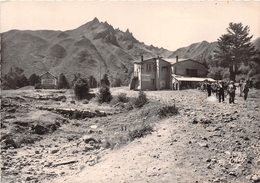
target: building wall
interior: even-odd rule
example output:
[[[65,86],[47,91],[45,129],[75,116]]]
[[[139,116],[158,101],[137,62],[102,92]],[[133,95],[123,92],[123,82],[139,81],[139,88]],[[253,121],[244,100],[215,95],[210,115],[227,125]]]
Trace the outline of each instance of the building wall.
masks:
[[[142,72],[140,78],[142,82],[141,83],[141,89],[144,90],[156,90],[156,66],[155,61],[156,60],[152,59],[148,61],[145,61],[142,65]]]
[[[196,69],[197,71],[197,77],[205,77],[206,75],[206,71],[205,66],[199,63],[195,62],[191,60],[186,60],[188,61],[179,62],[173,65],[172,66],[172,72],[177,75],[186,76],[187,76],[187,72],[186,69]]]
[[[160,68],[159,76],[160,84],[159,89],[170,89],[171,83],[171,68],[170,63],[160,60],[159,70]]]

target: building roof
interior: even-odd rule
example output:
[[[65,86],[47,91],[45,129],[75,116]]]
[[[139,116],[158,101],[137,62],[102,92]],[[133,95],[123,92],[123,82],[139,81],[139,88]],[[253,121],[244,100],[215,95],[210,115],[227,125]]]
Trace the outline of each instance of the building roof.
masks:
[[[199,62],[189,58],[179,58],[177,63],[176,60],[177,62],[176,58],[164,58],[160,57],[161,60],[169,63],[172,65],[180,62],[189,61],[198,62],[196,63],[203,64]],[[134,63],[139,64],[151,61],[157,59],[157,57],[155,57],[153,58],[148,59],[141,61],[142,60],[138,60],[134,61]]]
[[[57,79],[57,77],[48,71],[44,73],[39,76],[40,77],[41,77],[46,74],[48,73],[53,76],[53,77]]]
[[[172,64],[178,63],[175,61],[177,61],[176,58],[163,58],[163,60],[164,60]],[[186,61],[187,60],[192,60],[189,58],[180,58],[179,57],[178,62]]]
[[[144,61],[139,60],[135,60],[134,63],[139,64],[144,63],[142,62],[147,62],[157,59],[155,58],[149,58],[151,59],[142,60]]]
[[[189,81],[202,82],[206,80],[211,81],[209,82],[214,82],[215,80],[211,78],[207,78],[193,77],[186,77],[178,75],[172,75],[176,80],[181,81]]]

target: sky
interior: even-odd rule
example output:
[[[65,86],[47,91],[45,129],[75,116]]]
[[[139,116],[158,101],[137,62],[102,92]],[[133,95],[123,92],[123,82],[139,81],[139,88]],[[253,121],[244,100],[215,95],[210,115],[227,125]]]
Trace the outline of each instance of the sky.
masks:
[[[260,1],[180,1],[83,1],[53,1],[35,1],[2,1],[1,6],[1,32],[5,32],[13,29],[24,30],[69,30],[74,29],[92,20],[96,17],[102,22],[106,21],[115,28],[118,28],[123,31],[129,30],[137,40],[146,44],[164,48],[173,51],[181,47],[189,46],[190,44],[203,41],[214,42],[223,34],[225,34],[230,22],[241,23],[250,27],[250,35],[253,35],[253,40],[260,37]]]

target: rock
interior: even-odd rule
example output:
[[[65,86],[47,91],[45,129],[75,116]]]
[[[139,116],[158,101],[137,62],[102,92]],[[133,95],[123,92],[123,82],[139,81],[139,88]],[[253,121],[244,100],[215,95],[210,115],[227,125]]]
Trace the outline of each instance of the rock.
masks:
[[[44,126],[37,124],[37,125],[33,127],[34,132],[39,135],[43,135],[44,134],[49,131],[48,130],[48,128],[47,130]]]
[[[255,175],[257,174],[253,175],[251,179],[254,181],[252,182],[256,182],[254,183],[259,182],[260,182],[260,175]]]
[[[44,167],[50,167],[54,164],[51,162],[46,162],[44,165]]]
[[[53,149],[52,151],[51,149],[51,154],[54,154],[58,152],[60,150],[58,149]]]
[[[15,148],[19,148],[19,146],[12,137],[10,137],[6,138],[3,142],[4,142],[6,146],[5,147],[1,147],[5,149],[8,148],[12,148],[10,147]]]
[[[12,109],[8,109],[7,112],[11,113],[15,113],[16,112],[16,108],[10,108]]]
[[[197,124],[198,122],[198,121],[195,117],[192,122],[192,124]]]
[[[89,126],[90,128],[95,129],[99,126],[96,125],[93,125]]]
[[[205,161],[207,162],[211,162],[211,159],[209,158]]]
[[[75,101],[70,101],[71,104],[76,104]]]
[[[228,173],[230,174],[228,175],[236,176],[236,173],[232,171]]]
[[[208,144],[206,143],[199,143],[197,144],[201,147],[207,147],[208,149]]]
[[[17,117],[12,115],[11,115],[7,115],[3,117],[3,121],[5,119],[12,119]]]
[[[66,96],[62,95],[63,96],[59,96],[54,99],[54,100],[59,101],[65,100],[66,102]]]
[[[84,151],[86,152],[92,150],[94,150],[94,147],[90,145],[86,145]]]
[[[96,139],[89,135],[86,135],[81,138],[85,143],[89,143],[91,141],[95,142],[93,143],[98,143],[98,141]]]

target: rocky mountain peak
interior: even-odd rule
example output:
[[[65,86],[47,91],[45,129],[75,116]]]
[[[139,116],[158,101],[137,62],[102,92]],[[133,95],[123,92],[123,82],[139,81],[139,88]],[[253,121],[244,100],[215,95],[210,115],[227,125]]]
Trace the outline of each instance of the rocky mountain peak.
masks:
[[[92,21],[92,22],[96,23],[100,23],[97,17],[95,17]]]

